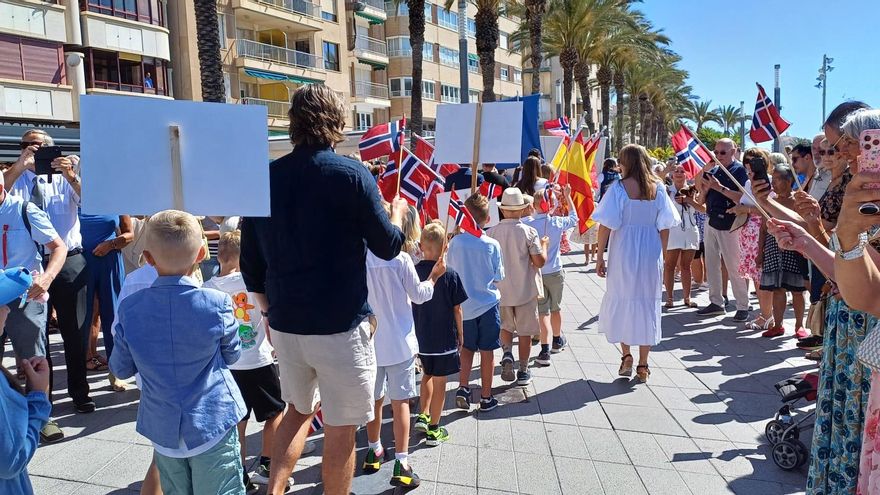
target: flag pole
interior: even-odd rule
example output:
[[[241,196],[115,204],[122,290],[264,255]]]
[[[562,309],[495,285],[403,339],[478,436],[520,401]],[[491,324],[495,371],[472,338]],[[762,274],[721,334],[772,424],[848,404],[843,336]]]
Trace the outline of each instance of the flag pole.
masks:
[[[706,149],[715,164],[728,176],[738,189],[752,201],[762,215],[768,220],[772,218],[761,206],[752,194],[746,190],[717,158],[712,150],[709,150],[701,140],[695,133],[691,133],[701,146]]]
[[[403,142],[405,137],[403,127],[400,130],[401,135],[401,139],[398,159],[397,164],[398,172],[397,174],[396,197],[400,196],[401,179],[403,171],[402,168],[402,161],[404,146]],[[402,122],[405,122],[405,111],[402,115]]]

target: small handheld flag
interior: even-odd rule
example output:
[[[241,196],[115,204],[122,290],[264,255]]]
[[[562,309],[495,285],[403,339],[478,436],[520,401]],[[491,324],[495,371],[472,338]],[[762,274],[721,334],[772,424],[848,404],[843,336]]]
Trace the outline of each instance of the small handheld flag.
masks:
[[[482,231],[476,223],[473,217],[455,191],[453,190],[451,194],[447,213],[454,221],[455,226],[460,228],[461,230],[477,237],[482,237]]]
[[[400,150],[403,138],[403,132],[405,125],[405,119],[401,120],[377,125],[369,129],[361,138],[358,146],[361,160],[366,161],[390,155]]]
[[[503,191],[502,187],[488,181],[484,181],[479,189],[480,194],[490,199],[496,199],[502,195]]]
[[[713,160],[708,150],[703,147],[687,126],[682,125],[679,131],[672,136],[671,141],[676,154],[675,156],[678,163],[684,167],[688,179],[692,179],[705,167]]]
[[[559,118],[546,121],[543,123],[544,129],[555,135],[569,135],[571,130],[568,119],[564,116]]]
[[[753,142],[758,143],[769,141],[776,139],[784,132],[785,132],[791,124],[782,118],[777,107],[767,95],[764,89],[760,84],[756,83],[758,88],[758,94],[752,123],[752,127],[749,133],[750,138]]]

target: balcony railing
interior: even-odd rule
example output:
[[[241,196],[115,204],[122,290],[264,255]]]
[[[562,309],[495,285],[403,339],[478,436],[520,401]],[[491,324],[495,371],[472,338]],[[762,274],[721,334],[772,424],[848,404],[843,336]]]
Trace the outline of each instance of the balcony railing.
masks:
[[[294,13],[307,15],[308,16],[317,18],[321,18],[321,9],[320,5],[304,0],[255,0],[259,3],[269,5],[279,9]]]
[[[360,2],[368,6],[380,11],[385,11],[385,0],[360,0]]]
[[[256,98],[252,97],[243,97],[241,100],[241,104],[260,105],[267,107],[268,116],[273,117],[286,118],[290,107],[290,103],[285,101],[280,101]]]
[[[253,58],[265,61],[280,63],[296,67],[300,67],[314,69],[323,68],[322,57],[308,53],[277,46],[244,39],[237,39],[236,42],[238,56],[243,57]]]
[[[387,45],[385,41],[369,37],[361,36],[357,36],[355,43],[355,50],[358,50],[384,57],[387,57]]]
[[[100,89],[120,91],[136,93],[150,94],[167,95],[164,87],[156,88],[149,88],[141,84],[132,84],[108,81],[95,80],[90,87]]]
[[[372,98],[389,99],[389,92],[387,84],[381,84],[364,81],[354,80],[354,93],[357,98]]]

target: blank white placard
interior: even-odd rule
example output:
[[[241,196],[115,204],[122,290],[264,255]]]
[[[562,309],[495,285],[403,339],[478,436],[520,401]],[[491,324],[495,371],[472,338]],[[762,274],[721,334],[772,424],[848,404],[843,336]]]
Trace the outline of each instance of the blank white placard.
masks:
[[[540,136],[543,158],[548,162],[553,159],[559,148],[562,144],[564,138],[561,136],[554,136]]]
[[[470,164],[473,160],[473,154],[475,135],[475,124],[477,104],[446,104],[437,106],[437,117],[436,121],[434,161],[438,163]]]
[[[479,163],[519,163],[521,156],[523,109],[523,101],[517,102],[495,102],[482,104],[481,114]],[[437,113],[435,139],[435,163],[448,163],[471,164],[473,157],[477,103],[472,104],[448,104],[438,106]]]
[[[445,227],[447,232],[452,232],[455,227],[452,218],[448,216],[448,208],[451,196],[451,191],[437,194],[438,215],[440,220]],[[492,227],[496,225],[500,222],[500,217],[497,199],[491,199],[489,202],[489,220],[485,227],[486,228]],[[471,194],[470,188],[455,191],[463,203]]]
[[[268,144],[265,107],[257,105],[233,105],[136,97],[83,95],[80,99],[83,190],[83,213],[101,215],[147,215],[174,207],[170,136],[170,125],[180,126],[180,144],[183,209],[195,215],[232,216],[268,216],[270,212]]]

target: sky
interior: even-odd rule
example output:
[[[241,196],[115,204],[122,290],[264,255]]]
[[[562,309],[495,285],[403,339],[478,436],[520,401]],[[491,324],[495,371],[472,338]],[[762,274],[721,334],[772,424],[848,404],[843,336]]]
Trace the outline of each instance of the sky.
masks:
[[[833,71],[829,72],[826,101],[827,113],[844,100],[863,100],[873,107],[880,106],[880,3],[876,0],[645,0],[634,5],[672,40],[671,48],[683,57],[680,67],[690,72],[689,83],[700,100],[711,100],[713,109],[720,105],[738,105],[744,100],[746,115],[752,115],[757,95],[756,82],[760,82],[772,99],[774,83],[774,64],[781,64],[781,115],[792,124],[787,135],[810,138],[819,131],[822,121],[822,90],[814,87],[824,53],[833,59]]]

